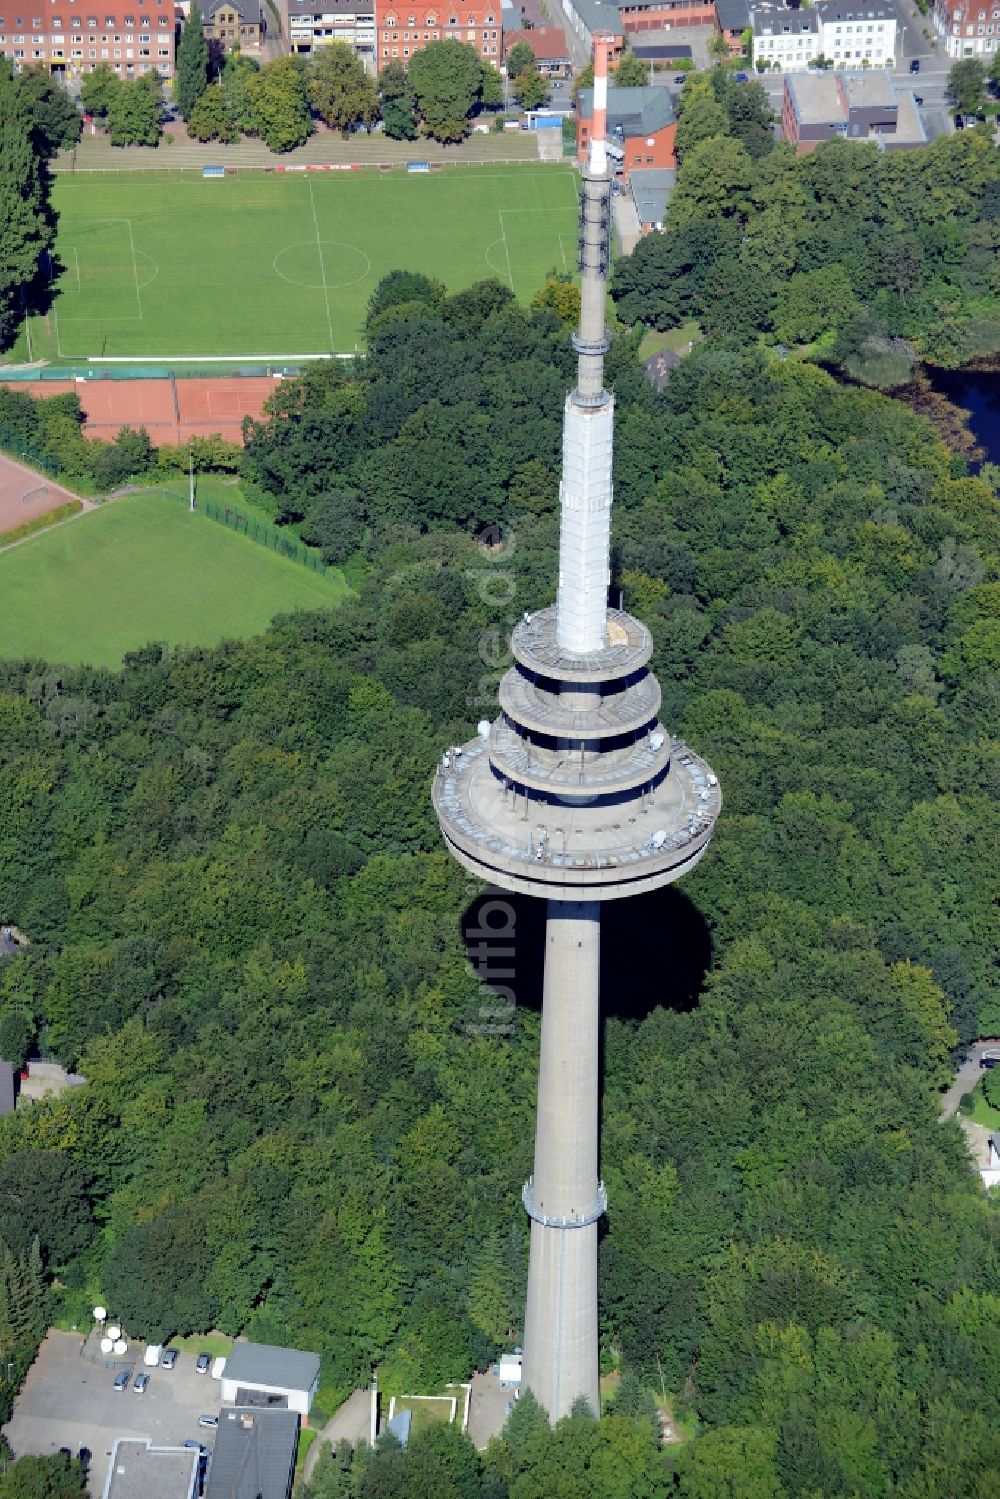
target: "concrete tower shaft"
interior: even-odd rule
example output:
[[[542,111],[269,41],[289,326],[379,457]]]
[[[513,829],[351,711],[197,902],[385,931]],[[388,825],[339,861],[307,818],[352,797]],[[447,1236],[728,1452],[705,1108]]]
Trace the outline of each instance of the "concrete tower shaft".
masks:
[[[598,1414],[597,1224],[607,1205],[598,1160],[600,903],[661,888],[694,867],[709,845],[721,804],[720,788],[711,768],[660,723],[661,690],[648,668],[653,643],[646,627],[627,613],[608,609],[614,398],[604,387],[606,281],[609,255],[611,175],[605,141],[609,40],[596,38],[593,138],[581,188],[581,315],[573,341],[578,357],[577,382],[565,404],[560,512],[559,579],[556,606],[525,615],[510,637],[514,664],[499,684],[500,714],[475,740],[444,752],[434,781],[433,800],[447,846],[465,868],[496,886],[547,899],[546,945],[534,1168],[521,1196],[532,1225],[522,1378],[555,1422],[582,1396]]]

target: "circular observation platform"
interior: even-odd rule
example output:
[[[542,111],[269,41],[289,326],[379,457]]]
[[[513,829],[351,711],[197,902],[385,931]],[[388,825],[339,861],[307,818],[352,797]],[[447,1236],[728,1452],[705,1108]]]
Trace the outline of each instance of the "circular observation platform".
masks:
[[[548,686],[528,675],[518,666],[506,672],[499,685],[499,704],[504,713],[530,733],[544,734],[556,739],[599,740],[653,727],[661,704],[661,690],[655,677],[650,673],[612,693],[601,694],[597,683],[589,694],[586,707],[568,707],[558,693],[558,683],[551,681]]]
[[[593,683],[616,680],[637,672],[648,663],[653,651],[652,637],[646,626],[624,611],[607,610],[606,641],[603,649],[582,655],[566,650],[558,644],[556,637],[556,607],[552,605],[525,618],[514,627],[511,638],[511,650],[516,660],[531,674],[549,678],[560,683]]]
[[[442,758],[433,783],[432,799],[449,851],[475,876],[499,887],[541,898],[569,900],[612,900],[656,889],[679,878],[696,865],[708,847],[721,806],[721,789],[709,766],[682,743],[674,743],[666,775],[649,791],[638,790],[610,805],[569,806],[541,796],[499,774],[491,762],[486,742],[481,737]]]
[[[582,752],[572,748],[547,749],[532,744],[500,718],[492,726],[488,743],[489,757],[494,773],[522,789],[529,788],[540,793],[572,799],[617,796],[658,782],[669,765],[671,751],[670,738],[663,726],[655,723],[656,735],[646,735],[627,746],[604,753]]]

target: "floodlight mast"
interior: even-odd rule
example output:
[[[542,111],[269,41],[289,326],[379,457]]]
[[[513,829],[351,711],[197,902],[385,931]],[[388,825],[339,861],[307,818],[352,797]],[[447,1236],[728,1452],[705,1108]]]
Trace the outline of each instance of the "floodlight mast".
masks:
[[[548,900],[534,1169],[521,1195],[532,1225],[522,1380],[555,1422],[581,1398],[599,1415],[597,1276],[598,1223],[608,1204],[598,1162],[600,903],[670,884],[695,865],[708,847],[722,803],[718,780],[702,759],[670,737],[658,719],[661,689],[648,668],[653,643],[646,627],[621,610],[608,610],[614,397],[604,388],[605,311],[609,254],[612,169],[606,147],[608,67],[612,38],[597,36],[591,142],[582,175],[580,243],[581,313],[573,343],[578,356],[577,383],[565,402],[557,605],[524,616],[511,635],[515,664],[499,684],[501,715],[471,742],[441,756],[432,796],[447,846],[464,867],[493,885]]]

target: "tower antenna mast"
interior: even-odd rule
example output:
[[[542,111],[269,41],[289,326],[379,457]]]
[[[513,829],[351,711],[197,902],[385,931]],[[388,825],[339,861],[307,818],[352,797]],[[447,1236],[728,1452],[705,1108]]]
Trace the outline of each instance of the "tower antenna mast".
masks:
[[[490,884],[548,901],[534,1168],[521,1193],[531,1232],[522,1380],[555,1422],[582,1396],[599,1415],[597,1225],[608,1204],[598,1156],[600,904],[661,888],[694,867],[707,850],[722,803],[718,780],[707,764],[659,723],[660,687],[648,667],[653,640],[643,623],[609,604],[614,398],[604,387],[612,166],[606,149],[610,37],[596,36],[592,124],[588,157],[582,172],[579,251],[581,311],[573,343],[578,358],[577,381],[564,406],[558,590],[555,606],[525,615],[510,638],[515,664],[499,683],[500,716],[460,752],[443,754],[431,792],[446,844],[463,866]]]

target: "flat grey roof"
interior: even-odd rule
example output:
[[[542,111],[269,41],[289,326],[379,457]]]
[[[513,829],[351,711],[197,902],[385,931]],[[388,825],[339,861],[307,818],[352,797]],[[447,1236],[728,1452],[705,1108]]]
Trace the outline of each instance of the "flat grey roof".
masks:
[[[157,1447],[148,1439],[119,1439],[114,1445],[103,1499],[187,1499],[195,1487],[199,1452],[195,1449],[176,1447]]]
[[[840,75],[845,95],[850,106],[862,108],[883,105],[895,105],[897,101],[896,90],[890,73],[873,70],[857,73],[844,73]]]
[[[894,145],[925,144],[929,137],[922,116],[911,91],[897,93],[898,110],[896,131],[884,138],[888,146]]]
[[[837,85],[837,79],[832,73],[804,74],[787,73],[785,77],[785,87],[789,92],[795,113],[800,125],[806,125],[841,122],[845,120],[846,113]]]
[[[251,1385],[257,1384],[280,1389],[307,1391],[311,1389],[319,1373],[320,1360],[318,1355],[293,1349],[238,1341],[227,1358],[223,1376],[225,1380]]]
[[[641,223],[659,223],[664,219],[668,202],[676,182],[676,171],[669,169],[633,169],[630,175],[629,183],[637,212]]]
[[[297,1413],[289,1411],[267,1411],[239,1407],[222,1409],[215,1437],[205,1494],[207,1499],[287,1499],[294,1469],[299,1424]]]

